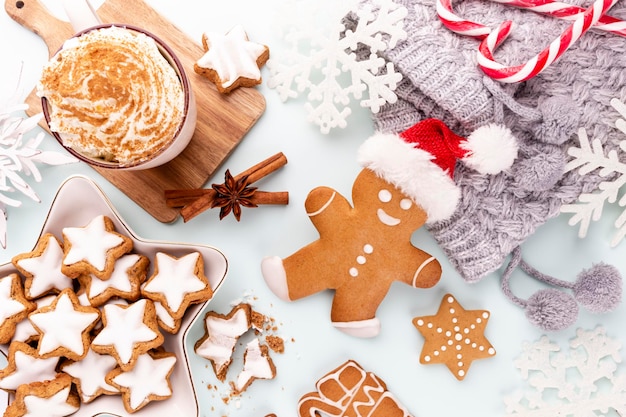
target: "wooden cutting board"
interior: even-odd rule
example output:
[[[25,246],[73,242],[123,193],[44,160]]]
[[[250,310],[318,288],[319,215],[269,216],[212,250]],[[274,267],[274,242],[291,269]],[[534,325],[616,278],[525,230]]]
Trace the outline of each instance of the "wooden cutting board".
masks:
[[[220,94],[211,83],[194,72],[193,64],[204,53],[199,40],[193,40],[142,0],[105,0],[97,12],[103,23],[126,23],[144,28],[166,42],[175,52],[184,66],[195,93],[198,110],[198,117],[196,131],[189,145],[181,155],[163,166],[141,171],[116,171],[94,168],[160,222],[173,222],[178,216],[178,210],[165,206],[164,190],[169,189],[202,187],[243,138],[265,110],[265,98],[254,88],[240,88],[227,95]],[[65,40],[74,34],[70,24],[56,18],[37,0],[5,0],[5,8],[11,18],[40,36],[45,42],[51,56],[57,51]],[[33,90],[26,100],[30,107],[29,114],[40,113],[42,104]]]

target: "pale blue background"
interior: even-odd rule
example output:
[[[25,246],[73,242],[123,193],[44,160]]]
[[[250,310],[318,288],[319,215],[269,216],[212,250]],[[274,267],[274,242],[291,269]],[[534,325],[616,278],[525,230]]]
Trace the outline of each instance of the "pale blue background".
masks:
[[[307,122],[302,98],[282,104],[277,93],[264,84],[258,88],[268,101],[265,114],[221,167],[211,182],[222,182],[225,168],[236,173],[282,150],[289,159],[288,165],[257,184],[263,190],[289,190],[290,205],[245,210],[239,223],[231,216],[219,222],[217,211],[208,211],[186,224],[179,220],[173,224],[160,224],[88,166],[42,167],[43,183],[31,183],[43,201],[39,204],[25,199],[21,209],[9,208],[8,248],[0,251],[0,262],[9,261],[13,255],[33,248],[51,201],[60,183],[71,174],[81,173],[90,176],[101,186],[128,224],[143,238],[209,244],[221,249],[229,260],[229,276],[208,308],[224,313],[230,310],[232,301],[251,296],[256,309],[277,319],[279,334],[287,340],[285,354],[273,356],[279,374],[274,381],[257,381],[236,401],[224,405],[218,392],[206,388],[206,384],[218,384],[207,361],[194,357],[192,364],[202,415],[261,416],[274,411],[279,417],[294,416],[299,396],[313,389],[316,379],[350,358],[379,375],[414,416],[469,416],[492,417],[504,415],[503,396],[526,385],[511,362],[519,355],[523,341],[537,340],[543,332],[527,323],[522,311],[503,297],[495,274],[474,285],[466,284],[450,266],[432,238],[422,229],[414,234],[414,244],[438,257],[444,268],[442,281],[432,290],[413,290],[401,284],[394,285],[378,312],[383,329],[376,339],[361,340],[339,333],[329,324],[330,292],[292,303],[281,302],[266,288],[260,273],[260,260],[267,255],[287,256],[317,237],[302,207],[308,191],[318,185],[328,185],[349,197],[353,180],[360,169],[356,162],[356,148],[374,131],[368,112],[354,104],[348,127],[323,136],[317,127]],[[498,352],[494,358],[474,362],[465,380],[459,383],[443,365],[423,366],[417,361],[424,341],[410,322],[413,316],[434,314],[444,293],[452,292],[466,309],[486,309],[493,312],[485,333]],[[579,240],[576,229],[567,225],[565,216],[546,223],[524,246],[525,258],[542,271],[572,281],[580,270],[600,261],[610,262],[626,272],[623,243],[613,250],[608,244],[613,234],[612,223],[619,211],[611,206],[600,223],[592,224],[588,238]],[[272,27],[273,15],[285,0],[172,1],[148,0],[150,4],[199,42],[203,31],[226,31],[236,24],[242,24],[252,39],[269,45],[275,59],[286,46]],[[33,89],[48,52],[41,40],[0,12],[0,102],[15,95],[21,100]],[[582,312],[576,325],[567,330],[549,335],[564,346],[578,327],[590,329],[603,324],[609,336],[626,343],[626,307],[622,306],[616,311],[603,317]],[[539,287],[524,275],[512,278],[515,294],[525,298]],[[188,344],[192,345],[202,332],[201,324],[193,327]],[[49,8],[61,17],[61,8],[57,1],[45,0]],[[42,147],[61,150],[50,136]],[[617,372],[626,372],[622,363]]]

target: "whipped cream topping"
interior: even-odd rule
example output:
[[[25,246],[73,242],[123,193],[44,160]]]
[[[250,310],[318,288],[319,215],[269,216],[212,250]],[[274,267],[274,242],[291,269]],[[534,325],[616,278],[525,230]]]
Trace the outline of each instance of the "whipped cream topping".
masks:
[[[184,105],[184,95],[181,83],[175,70],[161,53],[154,39],[145,34],[114,26],[90,31],[78,37],[70,38],[63,47],[45,66],[37,88],[39,96],[46,97],[50,107],[50,129],[60,134],[65,145],[86,156],[116,162],[125,165],[136,163],[146,159],[168,143],[175,135],[183,119]]]

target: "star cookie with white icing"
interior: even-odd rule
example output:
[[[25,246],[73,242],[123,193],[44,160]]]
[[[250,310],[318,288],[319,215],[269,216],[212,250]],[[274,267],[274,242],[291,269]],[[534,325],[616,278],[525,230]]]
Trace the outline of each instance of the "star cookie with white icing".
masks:
[[[24,277],[24,291],[27,298],[32,300],[45,295],[52,293],[56,294],[67,288],[72,288],[73,283],[72,279],[62,273],[61,268],[64,255],[62,243],[52,234],[46,233],[40,237],[34,250],[30,252],[19,254],[12,258],[12,263]]]
[[[116,304],[108,304],[104,306],[102,318],[103,328],[93,340],[91,346],[96,353],[109,354],[116,358],[120,367],[124,371],[132,369],[138,357],[152,349],[161,346],[165,337],[159,332],[154,305],[151,300],[141,299],[127,306]]]
[[[15,391],[20,385],[40,381],[50,380],[56,378],[56,367],[59,361],[59,357],[44,358],[40,358],[36,350],[27,344],[22,342],[12,342],[9,347],[7,365],[4,369],[0,370],[0,389],[11,392]]]
[[[176,363],[176,358],[175,354],[163,351],[155,352],[153,351],[139,356],[134,367],[130,370],[124,371],[120,368],[115,369],[108,374],[106,378],[107,382],[121,391],[125,409],[130,413],[134,413],[152,401],[168,399],[172,394],[172,388],[169,379]]]
[[[6,410],[4,416],[9,417],[29,416],[32,417],[61,417],[70,415],[74,413],[79,409],[80,401],[77,395],[72,389],[72,381],[68,374],[59,374],[55,379],[42,382],[36,382],[21,385],[17,390],[15,399]]]
[[[225,34],[209,33],[203,33],[202,42],[205,53],[194,65],[195,72],[207,78],[214,83],[220,93],[228,93],[239,87],[252,87],[261,83],[262,79],[260,68],[269,60],[269,48],[265,45],[250,41],[242,26],[238,25]]]
[[[64,242],[64,255],[62,267],[62,272],[69,277],[75,278],[82,274],[90,273],[104,280],[108,279],[112,274],[116,260],[131,250],[133,245],[132,241],[129,237],[116,232],[113,221],[107,216],[100,215],[93,218],[85,227],[65,227],[62,231]]]
[[[153,273],[142,287],[142,296],[161,303],[174,320],[181,319],[189,305],[204,302],[212,298],[213,293],[209,282],[204,273],[204,261],[199,252],[193,252],[178,258],[158,251],[155,258],[154,269]]]
[[[465,310],[451,294],[446,294],[442,300],[437,314],[433,316],[414,317],[413,324],[425,339],[420,358],[420,363],[425,364],[444,363],[458,380],[464,379],[471,364],[474,360],[495,356],[496,351],[483,334],[490,315],[489,311],[483,310]]]
[[[91,341],[90,332],[100,319],[100,311],[96,308],[80,305],[77,297],[71,288],[62,291],[50,305],[40,308],[29,315],[29,319],[40,335],[37,348],[39,355],[43,358],[62,356],[74,360],[81,360],[86,354]]]
[[[17,324],[26,318],[29,313],[35,309],[36,304],[26,299],[24,293],[20,277],[16,274],[10,274],[0,279],[0,344],[8,343],[12,338],[15,332]]]
[[[249,385],[256,379],[273,379],[276,375],[276,368],[269,354],[268,346],[260,344],[259,340],[255,338],[247,344],[244,356],[244,367],[238,376],[234,386],[235,392],[240,393],[246,390]]]
[[[115,358],[109,355],[102,355],[97,353],[90,349],[85,357],[79,361],[65,361],[60,365],[60,369],[71,377],[83,402],[88,403],[104,394],[110,395],[119,394],[119,390],[106,382],[105,378],[107,374],[117,367],[117,362]]]

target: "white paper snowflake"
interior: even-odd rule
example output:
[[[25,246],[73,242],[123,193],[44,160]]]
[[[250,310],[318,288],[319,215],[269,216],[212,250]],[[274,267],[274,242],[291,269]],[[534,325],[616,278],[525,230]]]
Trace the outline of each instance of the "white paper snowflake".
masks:
[[[605,154],[602,144],[598,138],[590,142],[585,129],[581,128],[578,132],[580,147],[569,147],[568,154],[574,158],[566,164],[565,171],[570,171],[578,168],[582,176],[599,169],[598,173],[602,177],[610,177],[610,179],[599,183],[598,192],[590,193],[582,193],[575,204],[564,204],[561,208],[561,212],[573,214],[568,223],[573,226],[580,224],[578,236],[582,238],[586,237],[591,221],[600,221],[605,203],[613,204],[617,201],[619,207],[624,207],[614,224],[617,231],[610,243],[613,248],[620,243],[626,235],[626,194],[618,200],[619,194],[626,181],[626,163],[621,161],[617,151],[612,150]],[[616,128],[626,135],[626,104],[614,98],[610,103],[620,114],[623,118],[618,119],[615,123]],[[620,150],[626,153],[626,139],[619,143]]]
[[[41,181],[42,177],[36,164],[59,165],[78,161],[73,157],[65,154],[49,151],[43,151],[38,148],[45,136],[44,132],[41,132],[34,137],[26,138],[27,134],[33,130],[41,119],[42,115],[40,114],[29,117],[16,116],[14,113],[27,110],[28,106],[24,104],[0,106],[0,241],[0,245],[6,249],[7,211],[7,206],[18,207],[23,203],[10,195],[19,192],[35,201],[40,202],[38,195],[24,178],[30,176],[37,182]]]
[[[626,374],[617,372],[617,364],[621,362],[620,350],[621,344],[617,341],[608,337],[601,326],[593,330],[587,331],[579,329],[575,338],[570,341],[569,352],[562,352],[558,345],[550,341],[546,336],[542,336],[537,342],[524,344],[522,355],[515,361],[515,365],[521,372],[523,379],[527,381],[532,390],[520,391],[504,398],[506,409],[506,417],[591,417],[626,416]]]
[[[403,76],[396,72],[392,63],[387,63],[377,53],[388,48],[392,48],[401,40],[407,38],[403,26],[403,20],[407,13],[406,8],[397,5],[391,0],[373,0],[371,5],[359,4],[359,0],[307,0],[293,2],[280,10],[287,23],[283,37],[290,47],[280,59],[271,58],[266,65],[270,72],[268,87],[276,89],[282,101],[297,97],[302,93],[307,92],[306,108],[309,120],[319,126],[322,133],[328,133],[332,128],[339,127],[344,128],[351,111],[349,106],[352,98],[359,100],[360,106],[368,108],[376,114],[384,103],[393,103],[398,99],[394,91]],[[342,21],[352,11],[359,21],[353,30],[346,28]],[[362,60],[356,56],[357,48],[367,48],[370,57]]]

